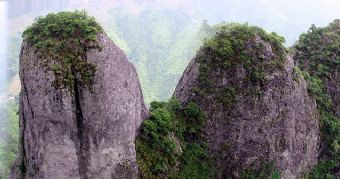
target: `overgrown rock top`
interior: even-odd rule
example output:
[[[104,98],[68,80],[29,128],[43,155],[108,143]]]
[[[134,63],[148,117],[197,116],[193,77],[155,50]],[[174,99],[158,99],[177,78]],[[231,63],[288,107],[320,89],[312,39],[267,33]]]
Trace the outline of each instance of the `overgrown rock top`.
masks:
[[[35,48],[38,55],[45,60],[48,70],[52,70],[55,74],[55,84],[56,88],[68,88],[73,89],[74,85],[76,82],[89,87],[91,86],[96,69],[95,65],[86,61],[86,53],[88,49],[95,48],[101,48],[96,41],[96,37],[98,33],[102,32],[102,29],[93,17],[88,16],[85,11],[75,11],[73,12],[69,12],[51,13],[44,17],[38,17],[33,24],[24,31],[23,38]],[[48,61],[52,59],[52,63]]]

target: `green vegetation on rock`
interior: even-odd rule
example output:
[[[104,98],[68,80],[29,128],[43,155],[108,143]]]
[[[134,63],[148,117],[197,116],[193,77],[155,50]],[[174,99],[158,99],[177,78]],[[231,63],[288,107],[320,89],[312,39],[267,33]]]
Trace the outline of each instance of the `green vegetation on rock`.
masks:
[[[51,13],[44,17],[38,17],[35,22],[23,32],[23,38],[31,45],[35,48],[39,57],[44,59],[43,63],[47,64],[48,70],[53,70],[56,77],[55,82],[56,88],[68,88],[73,89],[75,81],[88,87],[91,86],[96,69],[96,67],[93,63],[87,62],[86,55],[87,50],[94,48],[100,49],[101,48],[96,41],[97,34],[101,32],[102,28],[98,24],[93,17],[88,16],[85,11],[76,11],[72,12],[61,12],[56,14]]]
[[[225,24],[217,25],[214,27],[216,34],[213,38],[208,39],[201,48],[196,58],[200,65],[199,84],[199,89],[195,89],[192,91],[199,95],[214,94],[219,94],[217,100],[224,104],[228,108],[232,107],[235,96],[243,92],[258,98],[261,94],[261,87],[263,87],[266,81],[266,76],[276,70],[282,70],[287,52],[287,49],[283,46],[284,38],[279,36],[275,33],[268,33],[259,27],[242,24],[233,23],[231,24]],[[240,67],[244,67],[246,75],[242,81],[247,84],[246,92],[244,89],[246,87],[239,84],[241,79],[230,80],[230,84],[222,89],[212,86],[215,80],[221,80],[227,72],[231,77],[240,72],[234,71]],[[267,43],[271,48],[274,56],[266,56],[265,50]]]
[[[244,170],[242,174],[241,175],[240,179],[280,179],[280,173],[273,162],[264,161],[261,161],[257,162],[257,167],[256,165],[248,168],[249,169]]]
[[[322,142],[321,148],[320,163],[304,178],[313,179],[325,179],[323,178],[331,179],[335,178],[330,171],[337,165],[339,165],[340,153],[340,116],[337,116],[335,112],[334,99],[328,91],[328,88],[325,83],[330,80],[337,80],[334,75],[338,73],[340,69],[340,20],[335,20],[328,27],[319,28],[314,25],[311,26],[308,32],[301,35],[298,42],[295,44],[294,49],[295,50],[294,59],[303,71],[304,76],[308,83],[308,91],[313,95],[316,100],[320,117],[321,142]]]
[[[325,162],[320,162],[309,172],[305,174],[302,178],[303,179],[337,179],[329,172],[336,166],[336,162],[334,160],[330,160]]]
[[[293,68],[293,77],[294,81],[298,81],[296,82],[301,81],[299,80],[303,78],[303,73],[300,69],[299,67],[295,66]]]
[[[301,35],[298,42],[295,44],[294,48],[297,53],[295,53],[294,58],[300,65],[302,68],[307,70],[313,76],[326,77],[335,72],[340,70],[340,45],[340,20],[334,20],[329,26],[325,27],[316,27],[314,24],[310,27],[308,32]],[[306,60],[308,60],[309,64],[307,69],[307,66],[303,65]]]
[[[141,134],[139,136],[136,142],[137,154],[137,159],[140,169],[141,175],[143,179],[163,179],[167,178],[176,179],[208,179],[215,178],[215,170],[212,162],[207,154],[207,147],[201,135],[204,123],[205,123],[205,117],[196,104],[191,102],[184,107],[175,99],[172,99],[168,102],[151,102],[151,116],[143,122]]]

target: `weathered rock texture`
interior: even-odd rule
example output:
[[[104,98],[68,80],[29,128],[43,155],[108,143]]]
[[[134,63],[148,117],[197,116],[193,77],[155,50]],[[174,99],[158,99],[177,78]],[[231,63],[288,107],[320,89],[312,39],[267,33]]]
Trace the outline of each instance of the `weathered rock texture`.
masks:
[[[22,86],[22,91],[20,95],[20,129],[21,137],[20,156],[13,167],[11,179],[116,179],[131,179],[138,178],[137,172],[135,146],[134,142],[137,130],[148,113],[144,104],[141,89],[135,69],[128,61],[125,54],[102,32],[96,38],[102,50],[94,49],[87,51],[87,61],[96,64],[96,70],[93,85],[89,88],[76,83],[74,91],[67,89],[56,89],[54,84],[55,78],[54,72],[46,68],[56,62],[52,59],[44,59],[32,48],[28,42],[23,42],[20,58],[20,75]]]
[[[319,135],[319,129],[318,114],[315,101],[310,96],[307,91],[307,86],[305,80],[294,71],[294,66],[293,61],[289,56],[285,56],[283,69],[268,70],[263,86],[253,86],[246,82],[246,71],[243,65],[239,64],[233,66],[228,70],[215,66],[206,72],[210,85],[209,89],[216,92],[212,93],[201,93],[202,87],[199,83],[200,74],[201,72],[199,54],[191,62],[185,71],[175,91],[174,96],[180,100],[184,104],[192,101],[197,103],[205,113],[207,120],[204,135],[209,147],[210,153],[217,163],[219,178],[238,178],[243,170],[253,165],[261,165],[262,161],[274,161],[281,174],[282,179],[295,179],[300,177],[303,172],[307,171],[317,163]],[[250,53],[257,44],[263,46],[261,53],[255,53],[262,55],[253,56],[258,61],[270,62],[279,56],[273,52],[271,44],[257,38],[247,46]],[[238,89],[233,92],[237,95],[232,100],[232,105],[226,107],[220,100],[224,90],[229,88],[230,84],[237,84]],[[251,95],[253,90],[257,91],[256,95]],[[203,49],[198,53],[206,53]],[[237,92],[240,90],[245,92]]]

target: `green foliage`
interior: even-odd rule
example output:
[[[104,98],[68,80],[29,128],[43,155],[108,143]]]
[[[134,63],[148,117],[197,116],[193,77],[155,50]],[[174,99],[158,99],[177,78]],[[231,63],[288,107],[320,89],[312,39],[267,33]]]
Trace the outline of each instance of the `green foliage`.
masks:
[[[74,12],[61,12],[56,14],[51,13],[44,17],[37,18],[33,24],[24,31],[23,38],[39,52],[45,60],[44,63],[46,63],[49,70],[53,70],[56,76],[55,85],[58,88],[62,88],[67,87],[73,90],[75,81],[76,81],[83,85],[90,87],[96,70],[95,65],[86,61],[86,53],[88,49],[95,48],[100,49],[99,45],[96,41],[97,34],[103,30],[101,28],[97,23],[94,18],[87,15],[85,11],[76,11]],[[53,65],[49,66],[47,62],[49,59],[53,59]]]
[[[225,106],[229,108],[230,107],[231,107],[234,102],[234,100],[236,92],[235,88],[231,87],[226,87],[223,91],[223,92],[220,99],[221,101],[224,105]]]
[[[335,177],[328,172],[336,166],[336,162],[333,160],[331,160],[326,162],[320,162],[317,166],[316,165],[312,171],[306,174],[301,178],[303,179],[335,179]]]
[[[192,179],[196,178],[201,179],[207,179],[214,178],[214,168],[207,154],[207,146],[202,142],[200,134],[205,122],[203,114],[195,103],[189,103],[184,108],[175,98],[166,103],[162,102],[151,102],[151,116],[143,122],[141,134],[139,136],[136,142],[137,154],[137,159],[143,179],[160,179],[164,178],[183,179]]]
[[[303,65],[305,60],[309,60],[308,68],[309,68],[308,72],[313,76],[315,75],[321,78],[323,77],[327,77],[335,71],[339,70],[340,64],[340,58],[338,57],[340,54],[340,41],[339,20],[334,20],[329,26],[321,28],[314,25],[310,27],[308,32],[301,35],[298,42],[295,44],[294,48],[297,53],[295,53],[294,58],[300,65],[303,70],[308,66]]]
[[[166,107],[167,103],[166,102],[162,102],[154,101],[150,103],[150,111],[152,111],[158,108],[162,108]]]
[[[300,82],[299,81],[303,78],[303,74],[299,67],[294,66],[293,69],[293,77],[294,81]]]
[[[331,179],[335,178],[331,173],[331,171],[339,161],[340,155],[340,147],[339,143],[340,139],[340,116],[336,116],[334,106],[333,98],[327,92],[327,86],[325,86],[325,80],[329,80],[334,73],[338,73],[340,69],[339,53],[340,47],[340,20],[336,20],[328,26],[323,28],[319,28],[314,25],[312,25],[307,33],[302,34],[294,47],[295,52],[294,57],[299,66],[303,70],[303,74],[308,83],[308,91],[313,95],[316,100],[320,118],[320,127],[322,147],[321,148],[321,162],[310,173],[305,176],[305,178],[312,179],[327,178]]]
[[[258,27],[254,26],[250,26],[247,24],[241,24],[233,23],[231,24],[224,24],[215,26],[216,34],[213,38],[207,40],[202,49],[208,48],[213,51],[216,57],[220,57],[222,61],[236,62],[240,62],[245,64],[245,66],[255,64],[256,58],[252,60],[252,55],[247,52],[252,49],[247,48],[247,45],[250,45],[250,42],[254,41],[256,37],[259,37],[266,42],[269,42],[277,56],[278,60],[284,60],[283,58],[286,53],[286,49],[283,44],[284,42],[284,38],[279,36],[275,33],[267,33],[262,29]],[[261,44],[255,43],[254,50],[261,50]]]
[[[167,108],[166,103],[160,102],[151,102],[151,115],[148,119],[144,121],[142,127],[142,131],[138,138],[136,142],[137,154],[137,159],[141,172],[142,178],[152,179],[154,178],[170,176],[174,172],[173,168],[176,163],[178,156],[175,152],[176,145],[174,139],[169,136],[174,132],[175,127],[172,120],[171,112]]]
[[[329,173],[331,168],[328,168],[328,174],[325,170],[325,166],[329,166],[328,163],[332,163],[340,157],[339,143],[340,139],[340,119],[333,114],[331,108],[332,110],[333,103],[331,97],[325,92],[325,88],[322,80],[316,76],[310,76],[307,72],[303,72],[304,76],[308,83],[308,91],[313,95],[316,100],[318,109],[320,116],[320,126],[321,138],[323,145],[321,152],[322,158],[330,158],[330,161],[326,161],[322,163],[311,171],[316,173],[310,176],[310,179],[319,178],[317,177],[311,177],[321,175],[319,170],[324,171],[322,175],[333,176]]]
[[[165,151],[166,154],[170,154],[174,151],[173,150],[174,143],[170,140],[168,136],[173,129],[174,127],[171,120],[171,114],[164,108],[157,108],[151,112],[151,115],[148,120],[146,120],[143,124],[143,132],[141,137],[154,145],[157,149]]]
[[[191,144],[187,144],[186,148],[182,155],[180,162],[181,162],[181,169],[171,178],[174,179],[213,179],[217,177],[213,174],[215,173],[214,168],[212,168],[212,163],[207,155],[207,147],[204,145],[202,145],[195,143]]]
[[[313,95],[317,102],[319,110],[326,111],[330,110],[330,109],[332,105],[332,100],[330,96],[324,91],[324,84],[322,80],[316,76],[309,76],[307,72],[304,72],[305,79],[307,80],[308,84],[308,89],[309,93]]]
[[[186,120],[184,121],[185,123],[185,136],[189,137],[189,135],[191,139],[197,139],[199,138],[199,134],[201,134],[203,128],[205,123],[205,119],[203,114],[197,104],[193,103],[194,102],[189,102],[187,106],[183,109],[184,115]]]
[[[287,51],[283,44],[284,42],[284,38],[279,36],[275,33],[268,33],[259,27],[251,26],[247,24],[241,24],[233,23],[231,24],[221,24],[214,27],[215,32],[215,36],[207,40],[201,48],[197,55],[197,60],[200,65],[198,81],[199,81],[199,87],[192,91],[198,95],[217,94],[214,101],[218,101],[223,104],[223,106],[229,109],[233,106],[236,96],[242,93],[252,95],[256,100],[261,94],[261,89],[265,84],[267,80],[267,76],[272,72],[276,70],[282,70]],[[242,66],[246,75],[240,79],[228,79],[228,85],[223,87],[213,86],[212,85],[221,83],[216,80],[224,79],[226,75],[235,75],[235,73],[240,74],[240,72],[236,72],[235,69],[240,69]],[[274,54],[274,58],[266,57],[264,46],[264,44],[270,45]],[[269,58],[264,61],[263,58]],[[242,81],[242,86],[239,82]]]
[[[4,140],[0,144],[0,177],[6,178],[8,177],[10,168],[16,158],[18,152],[19,134],[19,129],[18,122],[19,124],[18,108],[16,103],[15,102],[11,102],[7,104],[6,105],[5,114],[6,114],[8,121],[6,125]]]
[[[257,162],[261,164],[260,165],[251,167],[243,171],[243,172],[241,175],[240,179],[280,179],[280,173],[277,169],[274,164],[274,162],[267,162],[261,161],[263,162]]]

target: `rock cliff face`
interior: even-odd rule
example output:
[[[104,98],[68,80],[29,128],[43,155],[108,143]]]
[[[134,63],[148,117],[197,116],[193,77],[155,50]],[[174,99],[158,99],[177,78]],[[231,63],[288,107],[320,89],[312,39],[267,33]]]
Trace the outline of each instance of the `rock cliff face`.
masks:
[[[307,92],[307,85],[300,72],[294,65],[292,60],[281,45],[280,38],[273,34],[268,34],[255,27],[239,26],[228,28],[221,28],[215,37],[204,45],[186,69],[173,95],[184,104],[192,101],[199,105],[204,112],[207,120],[205,125],[204,136],[209,148],[209,154],[216,161],[219,178],[238,178],[247,171],[257,171],[272,164],[276,166],[281,175],[281,179],[295,179],[301,177],[302,173],[314,166],[317,162],[318,155],[319,129],[318,114],[315,102]]]
[[[128,61],[123,51],[118,48],[104,33],[98,33],[96,40],[102,49],[91,49],[86,52],[87,61],[96,66],[93,82],[90,88],[75,81],[73,90],[68,88],[56,88],[56,74],[47,67],[55,64],[56,60],[42,57],[28,41],[24,41],[21,49],[20,60],[20,74],[22,89],[20,96],[20,132],[21,136],[20,155],[12,169],[12,179],[92,179],[137,178],[136,154],[134,142],[137,130],[148,113],[144,104],[141,89],[135,69]]]

